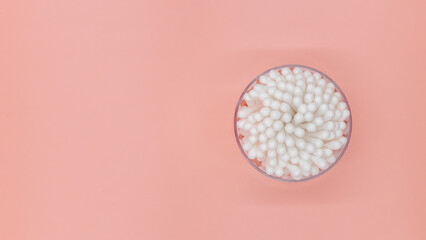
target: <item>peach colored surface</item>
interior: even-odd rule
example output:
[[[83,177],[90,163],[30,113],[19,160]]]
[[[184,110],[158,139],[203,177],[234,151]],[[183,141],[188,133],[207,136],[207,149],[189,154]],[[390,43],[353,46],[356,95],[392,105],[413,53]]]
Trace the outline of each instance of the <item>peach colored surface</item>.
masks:
[[[74,0],[2,1],[0,12],[0,240],[20,240],[199,239],[426,239],[426,192],[425,101],[426,28],[425,1],[223,1],[184,1]],[[292,63],[305,64],[323,71],[336,81],[349,99],[353,115],[353,135],[348,149],[341,161],[330,172],[312,181],[293,184],[274,181],[258,173],[244,159],[235,142],[233,130],[234,107],[242,90],[258,74],[271,67]]]

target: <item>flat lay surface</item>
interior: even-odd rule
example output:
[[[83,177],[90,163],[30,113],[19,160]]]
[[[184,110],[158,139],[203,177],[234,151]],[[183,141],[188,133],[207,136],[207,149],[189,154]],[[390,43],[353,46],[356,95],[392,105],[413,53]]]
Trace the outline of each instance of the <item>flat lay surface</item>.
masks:
[[[0,239],[10,240],[141,239],[224,239],[355,239],[426,239],[426,197],[425,98],[426,82],[423,77],[426,61],[426,3],[422,1],[336,1],[196,1],[76,0],[0,1]],[[241,93],[252,79],[267,69],[284,64],[303,64],[325,72],[342,89],[350,105],[352,117],[352,136],[343,158],[327,173],[310,181],[298,183],[284,183],[265,177],[248,164],[237,145],[234,135],[234,110]]]

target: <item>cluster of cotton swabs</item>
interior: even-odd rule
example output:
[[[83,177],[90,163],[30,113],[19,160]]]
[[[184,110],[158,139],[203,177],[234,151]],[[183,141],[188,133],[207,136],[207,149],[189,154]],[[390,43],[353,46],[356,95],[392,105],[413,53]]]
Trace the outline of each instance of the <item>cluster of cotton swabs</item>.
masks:
[[[261,162],[260,168],[268,174],[282,178],[300,179],[316,175],[327,168],[336,161],[336,152],[347,144],[346,130],[347,120],[350,114],[347,106],[342,96],[336,89],[334,84],[323,78],[320,73],[297,67],[293,69],[285,68],[272,70],[261,76],[249,91],[244,95],[241,107],[238,112],[237,126],[239,134],[243,137],[241,141],[244,150],[249,159]]]

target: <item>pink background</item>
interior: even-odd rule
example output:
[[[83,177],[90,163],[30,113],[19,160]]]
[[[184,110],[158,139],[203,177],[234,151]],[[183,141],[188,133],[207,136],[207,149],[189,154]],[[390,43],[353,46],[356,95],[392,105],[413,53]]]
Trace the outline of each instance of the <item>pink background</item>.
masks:
[[[0,240],[155,239],[426,239],[426,185],[425,108],[426,28],[425,1],[330,1],[194,1],[65,0],[11,1],[1,0],[0,13]],[[272,66],[297,63],[314,67],[326,73],[339,84],[348,98],[353,114],[353,136],[347,152],[333,170],[317,179],[303,183],[289,184],[267,179],[248,164],[238,149],[233,132],[234,107],[242,90],[258,74]]]

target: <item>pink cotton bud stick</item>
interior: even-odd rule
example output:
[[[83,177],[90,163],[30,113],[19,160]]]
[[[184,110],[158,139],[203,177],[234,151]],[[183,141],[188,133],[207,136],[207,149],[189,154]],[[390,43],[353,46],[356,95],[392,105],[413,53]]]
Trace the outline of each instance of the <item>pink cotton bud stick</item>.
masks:
[[[351,117],[348,103],[342,92],[332,80],[320,72],[312,68],[303,66],[288,65],[271,69],[253,80],[243,93],[238,103],[235,118],[235,130],[236,138],[242,152],[251,165],[266,175],[282,181],[300,181],[314,178],[325,172],[335,164],[342,156],[348,144],[351,131]]]

